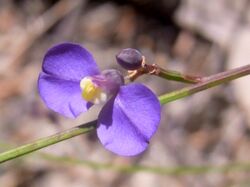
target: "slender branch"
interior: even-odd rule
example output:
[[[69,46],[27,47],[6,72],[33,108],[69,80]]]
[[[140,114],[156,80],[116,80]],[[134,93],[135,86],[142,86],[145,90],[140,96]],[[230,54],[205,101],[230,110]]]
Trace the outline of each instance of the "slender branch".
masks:
[[[160,67],[156,64],[147,64],[144,55],[141,67],[139,69],[131,71],[128,72],[128,77],[131,82],[133,81],[140,76],[145,74],[149,74],[153,75],[169,80],[181,82],[185,83],[189,83],[193,84],[198,83],[201,81],[201,77],[197,76],[193,76],[184,74],[176,71],[171,70],[167,70]]]
[[[226,173],[235,171],[240,172],[246,171],[250,171],[250,163],[248,162],[239,162],[229,163],[221,165],[209,165],[191,166],[187,166],[165,167],[159,167],[155,166],[155,167],[140,165],[127,165],[125,164],[121,165],[110,163],[101,163],[95,162],[88,160],[80,160],[80,159],[63,156],[58,156],[45,153],[40,153],[39,155],[41,158],[55,162],[67,164],[76,165],[78,166],[81,165],[94,169],[99,169],[97,170],[106,169],[119,172],[134,173],[143,172],[152,173],[166,175],[188,175],[186,174],[192,175],[212,173]]]
[[[59,142],[88,132],[95,129],[97,121],[96,120],[67,130],[48,137],[43,138],[36,141],[10,150],[2,153],[0,153],[0,163],[7,161],[35,151]],[[184,88],[183,89],[166,94],[159,97],[159,100],[162,105],[175,100],[197,93],[201,91],[218,85],[238,78],[250,74],[250,64],[242,67],[231,70],[213,75],[208,77],[202,78],[200,83]]]
[[[153,75],[155,75],[165,79],[170,80],[186,83],[190,83],[193,84],[201,82],[202,77],[196,76],[186,75],[179,72],[170,70],[166,70],[157,66],[156,66],[157,68],[154,74],[153,72]]]
[[[220,73],[207,77],[201,79],[201,82],[191,86],[169,93],[163,95],[159,97],[160,102],[161,104],[165,104],[184,97],[189,96],[196,93],[207,89],[218,85],[224,83],[225,83],[243,76],[249,75],[250,73],[250,65],[246,65],[235,69],[230,70]]]
[[[121,172],[126,173],[133,173],[144,172],[157,174],[168,175],[175,175],[173,176],[180,175],[195,175],[199,174],[200,175],[210,173],[218,173],[239,172],[243,172],[250,171],[250,162],[236,162],[228,163],[221,165],[214,165],[186,166],[164,167],[154,166],[154,167],[143,165],[131,165],[123,164],[103,163],[94,161],[86,160],[79,159],[75,157],[63,156],[58,156],[53,154],[41,152],[36,152],[35,156],[44,160],[50,161],[54,163],[55,162],[62,164],[74,165],[87,167],[91,169],[100,170],[108,170]],[[2,147],[9,148],[13,146],[5,143],[0,143]]]
[[[55,144],[64,140],[69,139],[78,135],[86,133],[96,128],[96,120],[94,121],[92,121],[83,125],[80,125],[76,127],[74,127],[65,131],[60,132],[51,136],[46,137],[35,141],[32,143],[26,144],[22,146],[18,147],[2,153],[0,155],[0,163],[16,158],[21,156],[35,151],[48,146]]]

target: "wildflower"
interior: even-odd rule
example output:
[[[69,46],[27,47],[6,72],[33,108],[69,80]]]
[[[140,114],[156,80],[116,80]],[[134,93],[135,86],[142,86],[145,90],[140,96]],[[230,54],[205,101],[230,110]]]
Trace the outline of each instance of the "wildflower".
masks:
[[[90,53],[84,48],[79,45],[70,43],[64,43],[52,47],[46,54],[43,61],[42,70],[39,77],[38,83],[38,87],[41,98],[49,108],[67,117],[74,118],[81,114],[80,113],[85,112],[94,104],[104,102],[105,104],[98,116],[97,133],[98,137],[103,145],[109,150],[119,155],[130,156],[138,154],[147,148],[150,139],[157,129],[160,119],[160,105],[158,100],[151,90],[139,83],[132,83],[124,86],[124,80],[121,74],[116,70],[107,70],[100,72],[95,61]]]

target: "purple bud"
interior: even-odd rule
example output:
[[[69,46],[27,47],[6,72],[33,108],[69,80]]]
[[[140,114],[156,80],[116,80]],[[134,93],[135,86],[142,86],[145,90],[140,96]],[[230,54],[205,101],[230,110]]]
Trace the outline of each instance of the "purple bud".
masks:
[[[141,67],[143,59],[142,55],[138,50],[130,48],[126,48],[128,49],[123,49],[120,53],[116,55],[116,57],[118,64],[122,66],[124,68],[128,70],[135,70]]]

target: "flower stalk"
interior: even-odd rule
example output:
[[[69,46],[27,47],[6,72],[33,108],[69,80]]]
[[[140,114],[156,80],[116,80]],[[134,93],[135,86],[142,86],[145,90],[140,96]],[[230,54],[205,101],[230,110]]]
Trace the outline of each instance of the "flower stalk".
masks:
[[[180,82],[193,84],[201,82],[201,77],[197,76],[186,75],[182,73],[175,71],[171,70],[167,70],[160,67],[156,64],[147,64],[144,56],[142,56],[142,63],[140,68],[132,71],[128,71],[129,73],[128,77],[131,82],[133,81],[140,76],[146,74],[154,75],[165,79]]]
[[[83,134],[95,129],[97,121],[95,120],[85,124],[77,126],[72,128],[55,134],[35,141],[33,143],[29,143],[21,146],[2,153],[0,155],[0,163],[2,163],[12,159],[14,159],[21,156],[35,151],[48,146],[58,143],[64,140],[72,138],[81,134]]]
[[[155,72],[157,73],[152,74],[158,76],[165,79],[170,80],[186,83],[195,84],[201,82],[201,80],[202,78],[198,76],[186,75],[176,71],[170,70],[166,70],[157,66],[156,65],[156,70]]]
[[[250,74],[250,65],[240,67],[220,73],[207,77],[197,79],[198,83],[176,91],[169,93],[163,95],[159,97],[160,102],[162,105],[176,100],[199,92],[210,88],[230,81]],[[37,140],[32,143],[26,144],[21,146],[2,153],[0,153],[0,164],[7,161],[24,155],[35,151],[40,149],[57,143],[62,141],[91,131],[95,129],[97,121],[96,120],[85,124],[72,128],[62,132],[60,132],[54,135],[50,136]],[[182,80],[182,76],[178,77]],[[165,77],[166,74],[163,73]],[[184,77],[185,81],[187,79]],[[154,73],[150,73],[154,75]]]
[[[241,67],[230,70],[216,74],[206,77],[200,79],[202,80],[198,83],[182,89],[165,94],[159,97],[160,102],[161,104],[165,104],[173,101],[199,92],[210,88],[221,84],[226,83],[232,80],[245,76],[250,74],[250,65],[246,65]]]

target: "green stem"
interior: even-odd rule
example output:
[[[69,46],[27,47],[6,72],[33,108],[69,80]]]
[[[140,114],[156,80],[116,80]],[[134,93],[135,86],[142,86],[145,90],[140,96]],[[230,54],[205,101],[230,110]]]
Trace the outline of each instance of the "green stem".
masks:
[[[80,160],[80,159],[63,156],[58,156],[45,153],[41,153],[37,156],[40,156],[41,158],[55,162],[67,164],[77,165],[81,165],[86,166],[93,169],[97,169],[101,170],[102,169],[115,171],[122,172],[132,173],[141,172],[146,172],[165,175],[184,175],[189,174],[187,175],[197,174],[202,175],[200,174],[215,173],[225,173],[235,171],[250,171],[250,163],[247,162],[243,163],[237,163],[239,162],[225,164],[223,165],[215,165],[187,166],[165,167],[155,167],[139,165],[121,165],[110,163],[101,163],[95,162],[88,160]]]
[[[35,151],[40,149],[62,141],[88,132],[96,128],[96,120],[67,130],[48,137],[43,138],[36,141],[32,143],[26,144],[21,146],[2,153],[0,153],[0,163],[7,161]],[[209,88],[235,79],[250,74],[250,64],[242,67],[231,70],[213,75],[209,77],[202,78],[200,83],[184,88],[180,90],[176,91],[160,96],[159,99],[161,104],[165,104],[172,101],[188,96]]]
[[[165,79],[170,80],[186,83],[190,83],[192,84],[199,83],[201,81],[201,77],[195,76],[186,75],[176,71],[170,70],[166,70],[162,68],[158,67],[157,68],[156,74],[155,72],[154,75],[158,76]]]
[[[236,162],[228,163],[221,165],[208,165],[190,166],[186,166],[164,167],[155,166],[135,165],[119,164],[107,163],[103,163],[94,161],[86,160],[79,159],[75,157],[63,156],[58,156],[53,154],[41,152],[37,152],[34,156],[41,159],[49,161],[56,162],[60,164],[77,165],[77,166],[81,165],[93,169],[98,170],[102,170],[102,169],[121,172],[132,173],[143,172],[147,172],[156,174],[171,175],[187,175],[198,174],[200,175],[210,173],[225,173],[237,171],[238,172],[246,172],[250,171],[250,162]],[[1,142],[1,147],[9,148],[12,147],[11,145]]]
[[[207,89],[218,85],[224,83],[225,83],[243,76],[249,75],[250,73],[250,65],[246,65],[235,69],[230,70],[220,73],[207,77],[201,78],[201,79],[200,83],[178,90],[170,93],[165,94],[159,97],[160,102],[161,104],[165,104],[181,98],[189,96],[196,93]]]
[[[186,83],[190,83],[193,84],[198,83],[201,81],[201,77],[195,76],[186,75],[182,73],[175,71],[171,70],[167,70],[160,67],[156,64],[147,64],[145,63],[142,67],[136,70],[129,72],[128,76],[127,78],[132,82],[136,79],[142,75],[148,74],[153,75],[169,80]]]
[[[37,140],[32,143],[26,144],[22,146],[18,147],[2,153],[0,155],[0,163],[16,158],[21,156],[35,151],[48,146],[51,145],[55,144],[64,140],[69,139],[76,136],[86,133],[96,128],[96,120],[79,126],[75,127],[74,127],[65,131],[63,131],[59,133]]]

